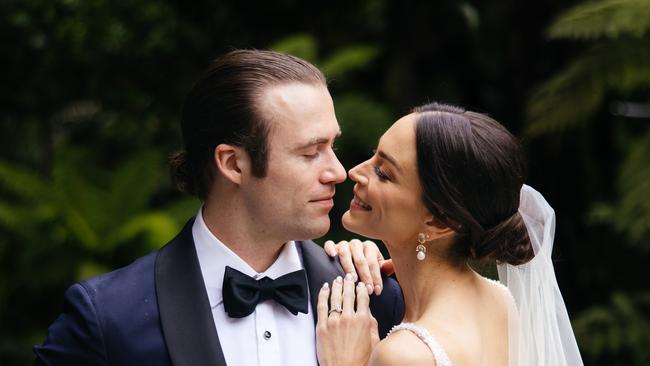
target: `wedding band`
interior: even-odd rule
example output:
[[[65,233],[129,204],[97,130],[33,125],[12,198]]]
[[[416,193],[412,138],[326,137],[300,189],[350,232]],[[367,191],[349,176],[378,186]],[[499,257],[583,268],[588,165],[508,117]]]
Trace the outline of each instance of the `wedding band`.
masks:
[[[337,313],[342,314],[342,309],[339,307],[331,309],[330,309],[328,313],[328,316],[331,315],[332,312],[336,312]]]

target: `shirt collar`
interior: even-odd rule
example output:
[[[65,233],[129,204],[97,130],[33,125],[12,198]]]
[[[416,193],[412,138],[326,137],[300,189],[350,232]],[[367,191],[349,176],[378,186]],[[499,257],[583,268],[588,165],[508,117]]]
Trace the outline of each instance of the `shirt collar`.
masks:
[[[274,263],[265,272],[257,272],[241,258],[231,250],[209,230],[203,219],[201,206],[198,212],[192,227],[192,233],[199,262],[211,308],[214,308],[222,303],[222,289],[225,266],[229,266],[245,274],[257,279],[267,277],[274,279],[291,272],[304,269],[294,241],[289,241],[284,245],[280,254]]]

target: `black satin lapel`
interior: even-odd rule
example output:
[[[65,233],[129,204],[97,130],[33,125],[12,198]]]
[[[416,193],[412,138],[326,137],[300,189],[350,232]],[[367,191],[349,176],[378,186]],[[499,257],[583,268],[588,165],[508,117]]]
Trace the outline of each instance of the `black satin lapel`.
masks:
[[[160,316],[164,337],[173,366],[226,365],[213,319],[192,236],[192,228],[193,220],[190,220],[177,237],[159,251],[156,259],[155,270],[155,282]]]
[[[340,275],[343,277],[344,273],[337,258],[332,258],[328,256],[320,246],[311,241],[297,241],[297,246],[301,251],[304,267],[307,275],[312,311],[315,325],[317,322],[317,304],[318,294],[324,282],[330,282]]]

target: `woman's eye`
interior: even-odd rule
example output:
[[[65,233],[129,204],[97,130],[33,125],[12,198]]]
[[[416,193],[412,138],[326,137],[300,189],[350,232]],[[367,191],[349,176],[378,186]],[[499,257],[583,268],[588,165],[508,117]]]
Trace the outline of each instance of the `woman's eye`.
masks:
[[[378,166],[374,166],[374,170],[376,175],[378,176],[381,181],[389,180],[389,178]]]

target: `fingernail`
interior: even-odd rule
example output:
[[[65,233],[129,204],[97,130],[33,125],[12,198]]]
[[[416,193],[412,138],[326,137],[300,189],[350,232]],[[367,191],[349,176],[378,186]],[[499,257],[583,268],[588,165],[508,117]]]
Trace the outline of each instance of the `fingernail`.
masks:
[[[329,286],[328,282],[325,282],[322,287],[324,289],[328,289],[329,287]]]
[[[335,280],[337,283],[341,283],[342,282],[342,278],[341,276],[337,276]]]
[[[372,285],[368,284],[366,284],[366,287],[368,291],[368,295],[371,295],[373,293],[373,289]]]
[[[376,295],[379,295],[380,294],[382,290],[381,286],[377,285],[375,285],[374,290],[376,291],[374,291]]]
[[[358,275],[356,273],[352,273],[353,277],[353,278],[355,282],[358,281]]]
[[[351,273],[347,273],[345,277],[346,282],[347,281],[351,281],[353,277]]]
[[[357,287],[362,288],[360,287],[365,287],[365,284],[362,282],[358,282],[357,285]]]

